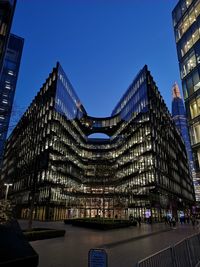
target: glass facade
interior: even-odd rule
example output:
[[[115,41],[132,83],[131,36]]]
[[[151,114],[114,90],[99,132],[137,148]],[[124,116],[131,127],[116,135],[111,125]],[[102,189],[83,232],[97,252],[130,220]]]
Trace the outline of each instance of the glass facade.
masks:
[[[175,214],[178,209],[187,209],[194,203],[194,194],[193,185],[188,166],[185,146],[175,126],[168,110],[146,65],[138,74],[131,85],[114,110],[110,117],[102,118],[92,117],[88,115],[61,67],[58,63],[12,133],[7,142],[3,164],[2,179],[10,179],[14,183],[9,195],[16,200],[18,217],[24,218],[28,217],[31,198],[31,193],[35,195],[35,201],[34,218],[41,220],[57,220],[66,218],[85,217],[128,218],[131,214],[135,217],[141,216],[146,221],[150,213],[154,221],[160,221],[170,211]],[[102,139],[88,137],[94,133],[104,133],[109,137]]]
[[[24,39],[15,35],[11,34],[9,38],[8,46],[6,52],[2,74],[0,78],[0,164],[1,166],[3,156],[4,148],[6,140],[11,113],[16,86],[21,58],[23,47]]]
[[[195,170],[196,173],[193,178],[195,187],[196,199],[199,203],[200,199],[200,142],[199,135],[200,127],[199,129],[200,116],[200,100],[199,96],[200,92],[200,0],[181,0],[177,4],[172,13],[174,28],[180,72],[182,81],[183,96],[184,96],[186,111],[186,115],[188,120],[190,137],[192,148],[193,157]]]

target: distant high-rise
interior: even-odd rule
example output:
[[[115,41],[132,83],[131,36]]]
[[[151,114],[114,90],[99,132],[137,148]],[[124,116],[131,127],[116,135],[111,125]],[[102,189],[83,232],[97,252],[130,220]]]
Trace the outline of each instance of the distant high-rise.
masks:
[[[2,160],[4,147],[6,139],[9,124],[10,118],[13,102],[16,86],[18,75],[20,64],[24,41],[24,39],[15,35],[11,34],[9,40],[8,46],[6,52],[5,60],[4,61],[4,65],[0,79],[0,166]]]
[[[14,12],[16,3],[16,0],[0,0],[0,76],[2,71],[4,58],[5,58],[6,50],[8,43],[10,31],[11,26]]]
[[[193,160],[191,146],[188,129],[188,125],[186,116],[185,109],[183,101],[181,97],[180,91],[178,86],[176,82],[173,86],[172,91],[172,116],[177,128],[178,128],[179,132],[180,132],[185,144],[187,152],[188,159],[191,171],[193,172],[194,170]]]
[[[200,202],[200,0],[180,0],[174,9],[172,13],[175,35],[179,65],[182,82],[183,95],[185,100],[186,114],[188,121],[190,138],[191,142],[194,164],[195,169],[196,173],[196,177],[194,181],[195,184],[196,200]]]

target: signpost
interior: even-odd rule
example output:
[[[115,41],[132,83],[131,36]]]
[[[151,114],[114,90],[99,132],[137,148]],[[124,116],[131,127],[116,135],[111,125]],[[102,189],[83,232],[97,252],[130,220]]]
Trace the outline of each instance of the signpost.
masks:
[[[106,267],[108,266],[107,261],[108,263],[107,255],[106,251],[103,249],[90,249],[90,250],[88,254],[88,267]]]

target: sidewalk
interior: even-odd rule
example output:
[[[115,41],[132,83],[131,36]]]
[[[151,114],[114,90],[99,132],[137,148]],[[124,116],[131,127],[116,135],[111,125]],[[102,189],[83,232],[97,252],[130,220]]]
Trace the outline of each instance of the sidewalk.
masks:
[[[74,227],[70,225],[66,225],[62,222],[34,222],[32,227],[47,227],[60,229],[61,228],[66,230],[66,237],[31,242],[31,244],[35,250],[39,253],[40,259],[39,267],[86,267],[87,263],[88,251],[92,248],[104,248],[108,254],[109,267],[131,267],[137,261],[161,249],[166,247],[172,243],[180,240],[186,236],[193,234],[196,231],[189,225],[178,226],[178,228],[174,230],[164,224],[156,224],[150,225],[144,224],[140,227],[133,227],[103,231],[78,227]],[[27,221],[19,221],[22,228],[27,228]]]

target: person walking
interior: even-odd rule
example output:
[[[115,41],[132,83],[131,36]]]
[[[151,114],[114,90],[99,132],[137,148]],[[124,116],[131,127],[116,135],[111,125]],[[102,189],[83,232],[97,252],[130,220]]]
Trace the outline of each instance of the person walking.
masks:
[[[139,215],[138,219],[138,223],[140,227],[141,225],[141,217]]]
[[[196,220],[194,214],[191,219],[192,225],[194,229],[195,225]]]
[[[172,218],[172,226],[175,227],[176,225],[176,220],[174,216]]]

